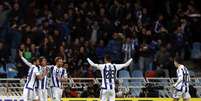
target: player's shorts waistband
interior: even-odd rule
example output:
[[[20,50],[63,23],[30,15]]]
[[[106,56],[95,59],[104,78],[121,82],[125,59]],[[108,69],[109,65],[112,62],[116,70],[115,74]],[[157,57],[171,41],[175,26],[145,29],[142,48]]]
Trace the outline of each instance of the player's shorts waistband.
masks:
[[[52,86],[49,88],[60,88],[62,87],[58,87]]]
[[[33,88],[25,87],[25,89],[31,90],[35,90]]]
[[[113,89],[101,88],[101,90],[116,90],[114,89]]]
[[[35,89],[43,90],[47,90],[49,88],[42,88],[44,89],[38,88],[36,87]]]

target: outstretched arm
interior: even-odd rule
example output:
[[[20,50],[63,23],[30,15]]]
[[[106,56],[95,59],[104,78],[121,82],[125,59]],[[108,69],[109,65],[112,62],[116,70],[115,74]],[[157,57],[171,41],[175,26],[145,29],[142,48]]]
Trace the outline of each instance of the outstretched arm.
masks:
[[[32,66],[32,64],[26,60],[23,56],[23,55],[22,51],[19,51],[19,55],[23,62],[30,67]]]
[[[123,64],[118,64],[117,66],[117,70],[119,70],[125,67],[129,66],[133,59],[132,58],[130,59],[125,63]]]
[[[87,59],[87,60],[90,65],[94,67],[98,67],[98,64],[96,64],[93,62],[88,58]]]
[[[92,67],[96,67],[97,69],[101,70],[101,69],[103,65],[97,64],[96,64],[93,62],[92,62],[88,57],[87,60]]]

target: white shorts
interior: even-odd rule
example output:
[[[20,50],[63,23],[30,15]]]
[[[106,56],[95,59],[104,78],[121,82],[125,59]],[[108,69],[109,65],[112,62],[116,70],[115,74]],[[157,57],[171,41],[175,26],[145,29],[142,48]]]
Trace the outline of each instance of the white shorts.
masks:
[[[36,95],[34,90],[26,88],[24,88],[23,93],[23,97],[24,101],[33,101],[35,99]]]
[[[36,89],[35,92],[36,90],[36,95],[40,101],[48,101],[47,89]]]
[[[51,90],[51,97],[52,101],[61,101],[62,93],[63,90],[60,88],[56,87],[52,87]]]
[[[190,95],[189,92],[182,91],[174,90],[173,94],[173,98],[178,99],[182,97],[184,99],[188,99],[192,97]]]
[[[111,101],[115,101],[115,90],[108,90],[102,89],[100,92],[100,96],[101,100],[99,101],[109,101],[107,100]]]

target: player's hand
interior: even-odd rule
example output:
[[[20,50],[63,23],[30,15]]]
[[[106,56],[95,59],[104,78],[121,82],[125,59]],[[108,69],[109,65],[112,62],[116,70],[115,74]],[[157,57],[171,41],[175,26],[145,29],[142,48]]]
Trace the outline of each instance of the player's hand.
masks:
[[[48,74],[48,69],[46,67],[43,71],[43,76],[47,76]]]
[[[20,49],[19,51],[19,56],[22,57],[23,55],[23,53]]]
[[[60,82],[62,79],[62,78],[58,76],[57,77],[57,78]]]

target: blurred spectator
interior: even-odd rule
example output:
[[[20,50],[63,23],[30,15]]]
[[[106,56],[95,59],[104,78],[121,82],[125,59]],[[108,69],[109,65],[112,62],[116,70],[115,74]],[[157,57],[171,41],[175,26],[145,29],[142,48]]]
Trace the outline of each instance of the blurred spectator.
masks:
[[[52,65],[53,59],[58,55],[63,57],[69,66],[68,71],[69,71],[69,75],[82,77],[86,77],[90,75],[90,77],[97,76],[96,71],[89,68],[86,62],[86,57],[94,58],[99,63],[101,64],[104,54],[111,54],[114,63],[120,63],[131,57],[135,59],[134,64],[136,69],[140,68],[145,73],[150,70],[156,71],[156,67],[169,70],[169,73],[173,76],[170,72],[172,67],[171,59],[166,57],[172,56],[175,54],[183,58],[187,61],[198,60],[200,59],[199,50],[201,28],[200,27],[200,9],[198,9],[200,2],[195,0],[191,0],[186,2],[182,1],[173,1],[169,0],[164,2],[153,0],[148,2],[143,0],[137,1],[127,0],[129,1],[113,0],[79,1],[75,0],[66,1],[64,0],[56,0],[44,1],[36,0],[32,1],[22,0],[1,0],[0,5],[0,40],[3,40],[3,49],[0,48],[1,61],[5,59],[4,64],[10,62],[18,64],[17,55],[16,53],[18,49],[22,50],[26,56],[26,58],[30,60],[34,57],[45,56]],[[133,67],[132,65],[130,69],[132,71]],[[170,68],[165,65],[170,65]],[[19,75],[25,75],[25,73]],[[6,56],[3,55],[5,52]]]
[[[114,33],[113,35],[113,39],[109,41],[109,42],[106,49],[107,53],[111,55],[109,56],[111,56],[114,63],[119,63],[122,59],[121,60],[122,56],[122,52],[121,47],[122,47],[121,42],[122,39],[121,38],[119,35],[119,33]]]
[[[122,49],[124,53],[124,61],[126,61],[134,56],[134,55],[136,51],[137,45],[138,45],[137,40],[134,40],[129,37],[127,37],[126,40],[127,41],[123,44]]]
[[[28,47],[27,47],[24,52],[24,57],[29,61],[31,61],[32,55],[32,54],[29,49]]]
[[[146,71],[150,70],[150,65],[152,60],[150,52],[150,48],[149,48],[147,43],[143,42],[145,43],[141,44],[140,49],[139,48],[140,53],[138,54],[140,54],[139,61],[139,66],[141,70],[145,73]]]
[[[155,86],[151,84],[147,84],[146,83],[145,88],[142,88],[142,92],[140,93],[140,97],[159,97],[159,92],[158,92],[156,87],[153,87]]]
[[[9,14],[12,8],[10,4],[7,2],[2,2],[4,3],[0,3],[0,39],[4,39],[5,38],[7,33],[6,33],[8,21],[9,19],[8,20]]]
[[[104,41],[102,40],[100,40],[99,43],[96,48],[96,55],[99,60],[103,62],[105,52]]]
[[[155,61],[157,61],[157,65],[158,64],[160,68],[165,68],[166,64],[168,60],[169,55],[170,56],[169,52],[167,52],[164,46],[161,46],[160,49],[156,54]]]
[[[75,88],[71,88],[70,91],[70,97],[75,98],[79,97],[79,95]]]
[[[8,61],[8,51],[6,46],[4,42],[2,41],[0,41],[0,64],[4,67]]]

